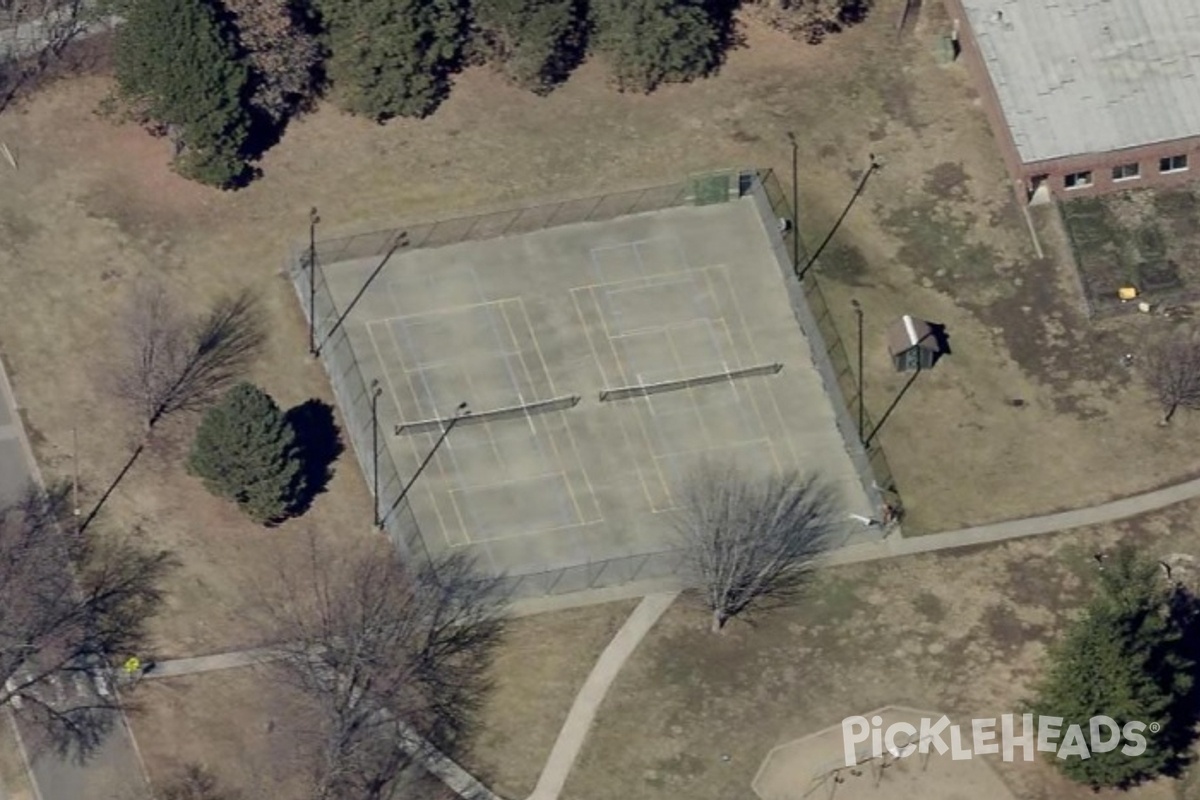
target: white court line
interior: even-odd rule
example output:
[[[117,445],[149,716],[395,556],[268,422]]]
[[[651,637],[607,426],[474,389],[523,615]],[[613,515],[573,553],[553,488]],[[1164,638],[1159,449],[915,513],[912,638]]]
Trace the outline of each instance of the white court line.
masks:
[[[479,302],[446,307],[433,310],[389,317],[378,317],[371,321],[376,322],[406,321],[416,319],[456,314],[483,307],[498,305],[508,302],[516,298],[509,297],[491,300],[483,300]]]
[[[469,542],[473,544],[480,544],[499,541],[506,541],[522,537],[575,528],[594,523],[586,522],[576,508],[576,522],[572,523],[530,530],[505,536],[481,537],[470,537]],[[569,482],[564,471],[560,470],[525,478],[513,479],[494,483],[455,489],[450,490],[452,495],[461,494],[465,495],[470,491],[501,489],[512,484],[543,480],[547,478],[556,477],[569,488]],[[455,499],[456,508],[459,505]]]
[[[682,276],[689,275],[700,270],[691,268],[686,268],[666,273],[658,273],[648,276],[639,276],[632,278],[588,284],[575,287],[572,291],[577,290],[591,290],[610,287],[618,287],[624,284],[639,284],[631,288],[638,289],[663,283],[682,282],[682,277],[676,280],[676,276]]]
[[[601,374],[601,385],[606,386],[611,385],[592,337],[592,330],[593,326],[588,324],[576,294],[577,289],[571,288],[570,294],[577,313],[595,363]],[[598,306],[595,310],[599,311]]]
[[[643,291],[652,288],[667,287],[694,282],[691,276],[695,271],[680,271],[672,273],[663,273],[652,275],[645,275],[604,285],[612,288],[607,289],[609,296],[623,293]],[[634,283],[640,285],[624,285]]]
[[[686,456],[701,453],[716,453],[732,451],[737,448],[743,448],[751,446],[758,446],[765,447],[777,469],[781,468],[771,440],[767,438],[741,441],[720,446],[681,451],[660,456],[654,456],[655,460],[663,460],[674,459],[680,456]],[[670,506],[663,509],[652,508],[652,513],[665,513],[677,509],[679,505],[674,503]]]
[[[652,333],[677,330],[702,325],[709,325],[715,318],[704,318],[698,317],[686,321],[671,323],[632,330],[614,335],[610,338],[614,341],[624,338]]]
[[[570,499],[576,511],[577,518],[581,520],[585,517],[573,490],[570,480],[566,479],[566,465],[552,431],[547,425],[546,432],[554,453],[554,463],[562,470]],[[524,317],[526,328],[533,343],[545,378],[550,387],[550,397],[556,397],[550,377],[548,366],[538,345],[537,338],[523,303],[519,301],[518,305]],[[522,353],[520,360],[531,386],[536,387],[532,373]],[[516,339],[511,322],[505,312],[504,315],[505,322],[515,345]],[[539,436],[533,424],[533,417],[529,416],[530,427],[534,437]],[[539,454],[546,456],[539,446]]]
[[[594,288],[588,288],[589,294],[596,309],[603,332],[616,363],[619,372],[624,386],[628,379],[623,360],[617,352],[606,322],[603,308],[596,299]],[[640,463],[641,459],[634,459],[635,471],[643,487],[648,503],[652,509],[655,508],[653,497],[649,489]],[[647,451],[653,454],[654,450],[653,443],[649,438],[640,415],[638,415],[638,429]],[[661,488],[669,493],[656,463],[655,470],[658,475]],[[632,447],[634,442],[628,441],[628,431],[622,419],[622,429],[626,431],[627,443]]]
[[[377,341],[368,326],[368,332],[384,381],[388,387],[392,400],[396,407],[398,417],[403,420],[403,407],[400,403],[398,395],[389,370],[388,371]],[[438,523],[440,531],[444,539],[449,542],[446,523],[439,509],[431,487],[426,491],[428,491]],[[411,394],[416,402],[415,391],[408,377],[409,373],[404,367],[402,356],[397,353]],[[415,443],[410,441],[409,450],[415,458],[420,458]],[[389,337],[392,342],[393,348],[399,350],[394,337],[389,328]],[[388,452],[389,458],[391,455],[391,449],[385,437],[384,447]],[[393,459],[393,466],[400,480],[405,480],[400,475]],[[418,520],[418,535],[420,535],[420,524]],[[411,510],[415,519],[415,510]],[[419,407],[419,401],[415,404]]]
[[[724,265],[717,265],[710,268],[716,270],[721,275],[733,304],[742,328],[742,334],[748,344],[754,363],[763,363],[756,347],[755,339],[751,334],[734,287],[730,281],[728,268]],[[767,392],[779,426],[776,430],[781,433],[787,431],[783,416],[774,392],[768,387]],[[767,426],[765,416],[754,393],[750,392],[751,405],[754,409],[760,425],[767,436],[772,434]],[[784,436],[786,449],[791,453],[793,464],[801,464],[800,455],[791,436]],[[801,338],[807,348],[811,349],[812,344],[801,331]]]

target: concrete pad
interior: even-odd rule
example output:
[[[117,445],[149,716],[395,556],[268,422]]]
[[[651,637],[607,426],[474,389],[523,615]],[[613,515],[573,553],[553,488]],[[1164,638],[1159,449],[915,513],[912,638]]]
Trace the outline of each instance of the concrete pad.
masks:
[[[477,413],[570,395],[582,398],[574,407],[534,416],[457,425],[408,497],[426,549],[467,548],[495,571],[522,575],[581,567],[648,578],[640,566],[674,546],[669,514],[679,482],[704,459],[736,459],[754,467],[818,472],[842,494],[847,514],[872,515],[865,479],[850,456],[822,375],[793,311],[776,252],[778,233],[752,197],[724,204],[686,207],[493,239],[396,253],[345,320],[345,346],[330,347],[331,373],[352,378],[343,361],[354,359],[367,386],[376,378],[384,389],[379,405],[380,424],[390,434],[394,424],[448,418],[463,400]],[[600,402],[603,390],[721,373],[778,361],[783,371],[629,399]],[[323,265],[329,309],[346,308],[379,263],[373,258]],[[386,436],[386,456],[399,476],[411,476],[439,438],[436,432]],[[358,450],[370,418],[363,389],[338,391],[354,397],[348,414]]]

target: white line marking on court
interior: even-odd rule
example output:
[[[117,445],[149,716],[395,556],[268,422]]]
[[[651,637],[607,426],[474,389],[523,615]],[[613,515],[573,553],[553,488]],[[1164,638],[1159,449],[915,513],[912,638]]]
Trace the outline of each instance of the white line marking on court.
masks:
[[[406,323],[410,320],[418,320],[422,318],[428,318],[458,314],[480,308],[499,305],[516,299],[514,296],[505,298],[496,299],[441,308],[434,310],[383,318],[376,318],[373,322],[387,322],[400,321]],[[430,324],[428,323],[416,323],[420,324]]]
[[[451,495],[462,495],[466,497],[469,493],[497,489],[503,490],[514,484],[540,481],[550,478],[557,478],[569,489],[569,482],[564,471],[558,470],[530,477],[514,479],[487,484],[456,488],[451,490]],[[577,507],[576,522],[562,525],[555,525],[547,528],[527,529],[523,532],[504,536],[482,537],[470,537],[469,541],[474,544],[508,540],[520,537],[540,534],[574,528],[593,523],[585,522]]]
[[[665,273],[658,273],[651,276],[640,276],[632,278],[594,283],[575,287],[572,291],[579,290],[591,290],[603,288],[618,287],[627,284],[637,284],[633,288],[642,288],[663,283],[683,282],[685,276],[693,272],[692,268]]]
[[[559,412],[564,423],[575,460],[575,464],[583,476],[596,518],[589,522],[603,522],[605,519],[592,483],[588,474],[573,431],[573,426],[569,417],[565,413]]]
[[[584,314],[576,293],[577,289],[571,289],[570,294],[578,315],[585,334],[595,365],[599,369],[601,377],[601,382],[603,386],[611,385],[598,352],[596,344],[593,340],[592,331],[593,326],[589,324]]]
[[[724,265],[717,265],[710,268],[720,274],[742,327],[742,334],[748,344],[754,363],[763,363],[741,307],[740,301],[730,278],[728,268]],[[775,430],[781,433],[788,431],[774,391],[766,386],[767,394],[774,409],[776,421],[780,424]],[[754,410],[761,428],[766,435],[770,436],[771,432],[766,423],[766,419],[755,392],[750,392],[751,406]],[[793,436],[783,436],[793,464],[801,464],[800,454],[792,440]],[[801,329],[800,337],[806,347],[811,348],[811,344]]]
[[[534,347],[534,350],[541,364],[543,375],[550,392],[551,397],[557,396],[548,363],[544,356],[539,340],[522,298],[518,298],[518,304],[525,322],[525,326],[528,332]]]
[[[372,343],[380,369],[396,407],[398,418],[404,420],[403,406],[400,402],[392,377],[373,334],[370,334]],[[440,532],[447,544],[451,545],[446,522],[442,515],[431,485],[423,490],[428,493],[438,524]],[[389,338],[392,343],[393,348],[397,350],[397,356],[400,361],[410,393],[419,408],[419,403],[408,372],[404,367],[402,358],[399,354],[399,349],[392,328],[388,326]],[[414,459],[421,459],[412,436],[410,440],[409,449]],[[391,446],[386,443],[390,440],[385,437],[385,448],[391,458]],[[398,468],[393,459],[393,466],[397,471],[397,477],[400,477]],[[420,532],[421,524],[418,520],[418,535],[423,536]],[[416,513],[414,508],[412,512],[415,519]]]
[[[585,287],[599,320],[603,335],[614,360],[622,384],[626,384],[628,379],[625,373],[624,364],[607,329],[603,308],[596,300],[594,287]],[[654,501],[645,477],[641,463],[642,459],[633,459],[634,469],[650,507],[654,508]],[[647,452],[653,454],[653,446],[647,436],[639,418],[638,423],[638,432],[642,440],[642,444]],[[635,446],[623,416],[618,420],[627,444],[632,451]],[[608,376],[604,376],[604,386],[611,386]],[[601,362],[598,353],[592,348],[599,366]],[[586,324],[586,319],[584,328],[588,329],[589,343],[591,326]],[[602,376],[604,371],[601,365]]]

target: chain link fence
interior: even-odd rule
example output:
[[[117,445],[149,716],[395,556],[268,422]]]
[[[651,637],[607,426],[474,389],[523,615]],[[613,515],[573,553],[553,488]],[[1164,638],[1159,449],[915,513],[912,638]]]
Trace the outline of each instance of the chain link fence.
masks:
[[[291,252],[286,265],[306,316],[312,316],[315,341],[344,418],[345,434],[373,491],[378,477],[377,499],[384,529],[406,558],[428,558],[432,554],[403,491],[405,483],[382,438],[390,432],[374,430],[372,408],[374,388],[366,383],[345,327],[337,324],[343,309],[337,308],[321,265],[382,256],[404,235],[410,249],[440,247],[467,241],[525,234],[561,225],[604,220],[693,204],[704,204],[751,195],[756,198],[769,224],[788,214],[777,181],[769,171],[733,170],[694,176],[682,182],[605,195],[427,223],[319,241]],[[676,549],[594,560],[505,576],[511,597],[518,598],[567,593],[640,581],[677,577],[683,555]],[[806,278],[800,305],[807,311],[804,298],[812,305],[813,324],[804,326],[816,353],[823,354],[829,368],[818,367],[838,379],[828,383],[840,418],[849,416],[840,382],[846,375],[854,386],[847,360],[815,278]],[[880,448],[872,448],[868,460],[880,485],[891,486],[891,478]],[[487,542],[477,546],[482,565],[502,574]],[[857,442],[857,435],[846,438],[849,443]]]
[[[898,512],[902,506],[893,475],[881,445],[874,438],[866,448],[861,445],[861,439],[869,437],[874,429],[870,414],[863,409],[864,431],[857,431],[856,423],[863,398],[859,396],[857,380],[848,355],[818,281],[815,268],[807,270],[798,284],[795,278],[807,263],[809,257],[802,242],[792,240],[800,234],[794,224],[779,236],[776,246],[776,255],[781,264],[789,264],[792,274],[784,276],[790,291],[799,288],[802,298],[792,297],[799,322],[812,346],[838,416],[838,424],[852,456],[858,465],[868,494],[878,509],[882,507],[881,494],[891,494],[890,504]],[[793,220],[791,205],[778,179],[771,170],[758,172],[750,192],[758,202],[766,224],[779,227],[778,220]],[[798,253],[800,264],[792,264],[793,252]]]

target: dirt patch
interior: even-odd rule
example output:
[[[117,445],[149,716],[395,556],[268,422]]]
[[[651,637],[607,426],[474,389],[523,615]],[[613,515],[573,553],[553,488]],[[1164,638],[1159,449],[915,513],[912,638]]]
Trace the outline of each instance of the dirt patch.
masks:
[[[1129,309],[1120,299],[1117,291],[1124,287],[1136,287],[1142,300],[1153,303],[1180,303],[1200,298],[1200,271],[1193,256],[1200,239],[1200,207],[1193,186],[1168,189],[1147,189],[1068,201],[1060,207],[1087,299],[1094,314],[1106,315]]]

